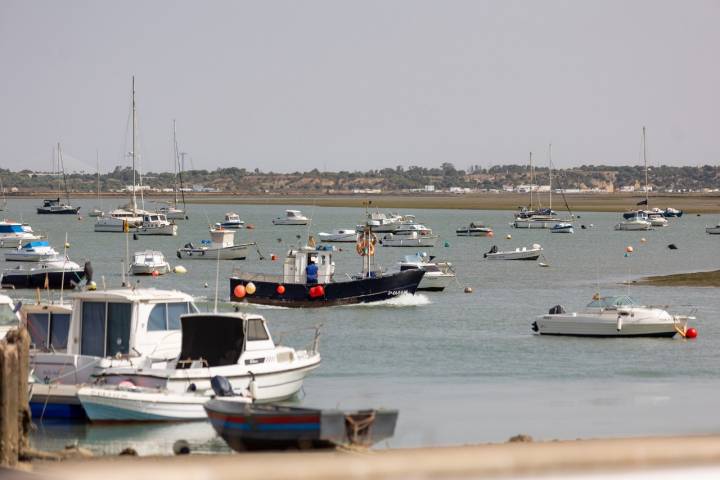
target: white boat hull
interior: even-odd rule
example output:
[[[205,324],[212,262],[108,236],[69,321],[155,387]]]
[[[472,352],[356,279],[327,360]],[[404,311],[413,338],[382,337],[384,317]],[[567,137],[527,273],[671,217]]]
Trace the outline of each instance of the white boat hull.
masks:
[[[173,236],[177,235],[177,225],[173,224],[166,224],[168,225],[154,226],[142,226],[138,227],[133,231],[139,235],[156,235]]]
[[[382,239],[382,245],[385,247],[434,247],[439,237],[435,235],[426,235],[424,236],[419,236],[416,238],[402,238]]]
[[[454,274],[447,274],[435,272],[426,272],[417,288],[420,291],[443,291],[451,282],[455,276]]]
[[[546,315],[539,317],[536,321],[539,335],[556,335],[602,337],[672,337],[678,332],[678,328],[683,328],[682,323],[677,325],[672,322],[643,321],[637,322],[624,318],[618,330],[617,317],[609,318],[602,318],[579,315],[575,316],[565,314],[561,315]]]
[[[512,227],[522,229],[551,229],[557,222],[557,220],[539,221],[536,220],[534,221],[518,219],[513,222]]]
[[[537,260],[542,253],[543,249],[528,249],[524,250],[521,250],[491,253],[486,253],[485,256],[488,260]]]
[[[246,258],[248,249],[248,245],[236,245],[236,246],[217,248],[182,248],[177,250],[177,256],[182,259],[203,260],[217,260],[219,255],[219,260],[242,260]]]
[[[720,225],[713,227],[706,227],[705,231],[706,231],[707,234],[720,234]]]
[[[33,253],[13,252],[5,253],[5,261],[22,262],[40,262],[49,261],[57,258],[57,253]]]
[[[160,275],[166,274],[170,272],[170,267],[168,263],[160,265],[134,264],[131,267],[131,271],[132,275],[152,275],[155,271]]]
[[[479,237],[488,236],[492,233],[493,233],[492,230],[457,230],[456,233],[457,237],[458,236]]]
[[[358,239],[358,235],[357,231],[352,233],[344,234],[333,234],[319,233],[318,236],[321,242],[334,243],[356,243]]]
[[[651,223],[646,221],[635,221],[631,222],[622,222],[615,225],[614,229],[617,231],[641,231],[650,230],[652,227]]]
[[[273,221],[272,221],[274,225],[287,225],[291,226],[296,225],[305,225],[309,224],[307,219],[303,220],[299,219],[290,220],[286,219],[273,219]]]
[[[33,241],[42,239],[43,237],[38,235],[30,234],[26,234],[24,235],[7,235],[0,237],[0,248],[16,248],[19,246],[23,246],[27,243]]]

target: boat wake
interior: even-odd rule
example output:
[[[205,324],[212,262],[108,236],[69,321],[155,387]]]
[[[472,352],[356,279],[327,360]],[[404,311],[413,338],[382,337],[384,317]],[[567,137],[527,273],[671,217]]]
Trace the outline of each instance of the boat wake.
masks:
[[[386,307],[412,307],[429,305],[433,302],[424,294],[413,294],[406,292],[392,298],[376,302],[347,305],[349,307],[361,307],[365,308]]]

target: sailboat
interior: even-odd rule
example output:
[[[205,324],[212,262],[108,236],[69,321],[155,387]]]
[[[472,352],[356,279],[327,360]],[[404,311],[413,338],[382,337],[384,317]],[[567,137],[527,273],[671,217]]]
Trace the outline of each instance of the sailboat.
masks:
[[[37,214],[69,214],[73,215],[77,214],[81,207],[75,207],[70,204],[69,191],[67,185],[67,179],[65,174],[61,147],[59,142],[57,145],[57,170],[59,177],[61,171],[61,181],[64,189],[66,203],[61,203],[60,197],[53,199],[45,199],[42,206],[37,208]]]
[[[98,217],[103,215],[103,211],[97,207],[100,205],[100,184],[99,161],[99,153],[96,152],[97,174],[97,206],[92,209],[88,214],[88,216],[93,217]]]
[[[137,123],[134,81],[134,75],[132,81],[132,166],[133,182],[132,189],[131,204],[129,208],[121,208],[111,211],[109,214],[98,217],[93,231],[100,232],[126,232],[143,224],[143,214],[148,212],[140,211],[137,207],[136,191],[137,189],[135,161],[136,157],[136,123]]]
[[[0,176],[0,191],[2,195],[2,204],[0,204],[0,211],[2,211],[6,210],[7,206],[7,201],[5,193],[5,189],[3,183],[2,184],[2,179]]]
[[[181,156],[184,158],[185,153],[179,152],[176,131],[176,121],[173,119],[173,132],[174,168],[175,178],[173,192],[174,194],[172,204],[166,207],[162,207],[157,210],[157,212],[165,215],[167,219],[176,220],[183,219],[187,219],[184,191],[182,187],[182,167]],[[178,208],[178,190],[181,194],[183,208]],[[178,179],[180,182],[180,188],[178,185]]]

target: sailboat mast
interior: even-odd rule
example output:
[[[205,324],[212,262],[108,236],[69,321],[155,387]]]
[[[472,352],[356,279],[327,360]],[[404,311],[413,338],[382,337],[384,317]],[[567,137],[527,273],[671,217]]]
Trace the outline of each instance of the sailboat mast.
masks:
[[[643,125],[642,132],[643,156],[644,161],[645,175],[645,200],[646,206],[649,210],[649,191],[648,172],[646,152],[646,129]]]
[[[99,206],[100,198],[100,183],[99,162],[99,151],[100,150],[96,149],[96,163],[97,183],[97,200]]]
[[[530,176],[530,209],[532,212],[533,208],[533,184],[534,180],[532,158],[532,152],[529,153]]]
[[[177,209],[178,197],[178,166],[179,160],[178,147],[176,133],[176,121],[177,120],[173,119],[173,138],[174,160],[174,190],[173,188],[174,195],[173,204],[173,208]]]
[[[132,176],[133,180],[132,193],[132,206],[133,214],[136,214],[137,209],[136,192],[136,174],[135,167],[136,151],[135,153],[136,145],[136,114],[135,91],[135,79],[133,74],[132,81],[132,149],[131,153],[132,157]]]
[[[552,144],[550,143],[548,147],[548,157],[549,179],[549,207],[552,212],[552,165],[551,154]]]

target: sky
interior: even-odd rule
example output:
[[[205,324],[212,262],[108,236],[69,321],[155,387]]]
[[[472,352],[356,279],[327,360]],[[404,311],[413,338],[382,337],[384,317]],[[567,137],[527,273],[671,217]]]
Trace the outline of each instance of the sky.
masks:
[[[640,163],[642,125],[647,126],[648,161],[652,165],[696,165],[720,163],[720,61],[720,1],[584,0],[435,0],[136,1],[2,0],[0,4],[0,168],[50,170],[54,145],[61,141],[67,170],[94,171],[98,154],[101,172],[129,164],[131,77],[136,76],[139,152],[143,171],[169,171],[172,167],[172,119],[176,119],[179,147],[188,154],[188,168],[232,167],[281,172],[311,170],[362,170],[414,165],[433,167],[449,161],[458,168],[525,163],[531,150],[538,164],[545,163],[550,142],[554,166],[565,167],[586,164],[632,165]]]

